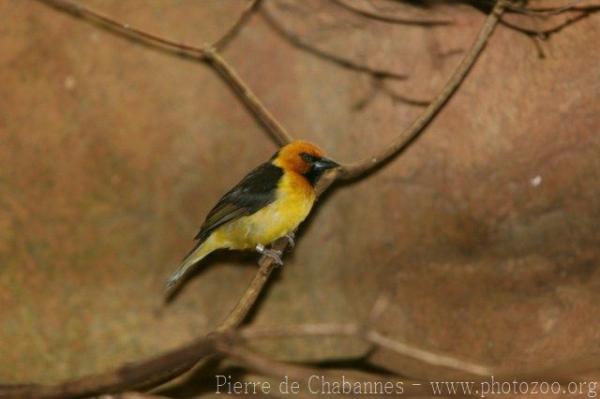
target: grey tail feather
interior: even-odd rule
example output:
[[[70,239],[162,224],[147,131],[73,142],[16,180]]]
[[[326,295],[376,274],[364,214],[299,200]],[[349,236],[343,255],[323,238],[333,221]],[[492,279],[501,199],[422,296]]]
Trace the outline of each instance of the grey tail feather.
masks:
[[[192,267],[195,262],[188,264],[186,261],[179,266],[175,272],[171,274],[167,280],[166,285],[166,290],[169,291],[175,286],[176,286],[181,279],[189,269],[191,267]]]
[[[204,254],[201,256],[194,256],[199,249],[201,245],[205,243],[207,236],[200,238],[182,260],[176,271],[171,274],[167,280],[166,285],[166,290],[168,291],[172,290],[192,267],[201,261],[208,253]]]

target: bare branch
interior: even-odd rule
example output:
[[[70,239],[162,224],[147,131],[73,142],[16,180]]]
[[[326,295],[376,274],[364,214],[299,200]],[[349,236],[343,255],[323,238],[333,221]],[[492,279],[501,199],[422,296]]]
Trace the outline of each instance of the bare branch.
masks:
[[[546,40],[552,35],[557,33],[561,31],[567,27],[577,22],[590,16],[593,12],[600,11],[600,5],[593,10],[583,12],[580,12],[575,15],[568,18],[564,21],[556,25],[549,28],[541,29],[537,29],[525,28],[504,20],[501,21],[502,25],[521,33],[525,34],[529,36],[534,36],[541,39]]]
[[[374,100],[379,93],[383,94],[391,99],[394,104],[401,103],[409,106],[424,107],[429,105],[431,101],[422,100],[399,94],[389,87],[386,80],[380,78],[372,77],[369,90],[364,97],[355,103],[352,107],[355,110],[362,110]]]
[[[246,9],[242,12],[235,22],[219,39],[215,41],[211,47],[217,51],[221,51],[225,49],[225,48],[246,24],[249,20],[252,15],[258,8],[262,0],[251,0],[248,5]]]
[[[211,65],[234,91],[252,114],[267,130],[280,146],[292,140],[291,136],[260,101],[245,82],[241,79],[230,65],[218,54],[217,50],[226,46],[246,23],[255,10],[257,10],[261,0],[252,0],[250,4],[220,38],[211,44],[200,47],[179,43],[145,31],[114,19],[90,8],[68,0],[37,0],[59,10],[92,22],[96,22],[113,33],[132,39],[138,40],[147,45],[181,56],[195,60],[204,61]]]
[[[259,269],[248,287],[234,308],[219,326],[216,331],[221,332],[235,328],[241,324],[253,306],[258,298],[276,265],[271,257],[262,256],[259,261]],[[283,251],[285,250],[288,244],[288,240],[284,237],[275,242],[272,246],[273,249]]]
[[[359,64],[353,61],[325,51],[310,45],[305,42],[297,36],[280,25],[276,20],[266,9],[266,7],[262,7],[260,13],[269,26],[278,34],[295,47],[311,54],[326,61],[331,62],[349,70],[368,74],[374,77],[401,80],[405,80],[409,77],[407,75]]]
[[[268,131],[279,145],[284,145],[294,140],[286,130],[260,101],[257,96],[253,93],[235,71],[232,66],[228,64],[218,52],[209,49],[205,51],[205,56],[211,65],[232,88],[246,106],[256,118]]]
[[[488,367],[461,360],[454,357],[420,349],[385,336],[373,329],[364,328],[357,324],[306,324],[308,325],[280,326],[272,328],[264,327],[250,327],[240,330],[240,336],[246,338],[300,337],[313,336],[342,336],[359,338],[371,343],[382,349],[415,359],[431,366],[444,367],[478,376],[488,376],[493,374],[493,370]],[[383,303],[376,303],[376,307]]]
[[[492,370],[488,367],[475,364],[452,357],[431,352],[419,349],[384,336],[376,331],[369,331],[366,335],[366,339],[370,342],[395,353],[416,359],[433,366],[440,366],[480,376],[488,376],[493,374]]]
[[[388,86],[385,81],[379,79],[375,82],[376,90],[379,90],[389,97],[394,102],[402,103],[407,105],[419,107],[425,107],[431,104],[431,101],[417,99],[402,95],[397,93]]]
[[[173,51],[179,55],[186,55],[195,58],[203,58],[206,49],[198,47],[176,42],[134,27],[126,23],[121,22],[81,4],[73,2],[69,0],[37,0],[43,3],[55,8],[59,10],[92,22],[98,22],[104,27],[114,32],[130,38],[134,37],[142,40],[146,43],[151,44],[157,47]]]
[[[343,166],[337,177],[343,180],[351,179],[371,171],[401,152],[418,136],[456,91],[467,75],[485,46],[498,23],[500,17],[504,10],[506,0],[498,0],[492,11],[487,18],[474,43],[437,97],[411,125],[405,130],[390,144],[365,159],[361,161]]]
[[[371,19],[386,23],[407,25],[412,26],[418,26],[431,27],[452,25],[454,23],[450,20],[432,19],[402,18],[394,16],[387,16],[368,11],[348,4],[342,0],[332,0],[333,3],[355,14]]]
[[[360,326],[355,323],[348,323],[344,324],[336,323],[321,323],[317,324],[285,325],[272,327],[260,326],[253,326],[240,329],[238,333],[241,338],[248,339],[281,338],[311,336],[315,337],[324,336],[357,336],[361,330]]]

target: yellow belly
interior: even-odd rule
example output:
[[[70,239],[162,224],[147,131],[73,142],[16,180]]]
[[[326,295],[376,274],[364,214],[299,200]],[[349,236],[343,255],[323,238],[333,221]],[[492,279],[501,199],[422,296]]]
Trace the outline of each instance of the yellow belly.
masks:
[[[278,198],[271,204],[251,215],[240,218],[219,228],[213,232],[214,239],[223,247],[234,249],[246,249],[253,248],[259,244],[266,245],[295,230],[308,215],[315,201],[315,195],[312,187],[299,186],[300,183],[305,184],[300,176],[284,175],[280,184],[278,192]]]

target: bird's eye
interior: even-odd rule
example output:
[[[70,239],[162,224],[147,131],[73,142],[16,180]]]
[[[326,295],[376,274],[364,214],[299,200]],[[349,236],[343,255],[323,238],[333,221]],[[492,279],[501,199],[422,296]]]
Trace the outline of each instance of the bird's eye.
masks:
[[[300,154],[300,157],[306,162],[310,164],[311,164],[317,161],[319,159],[313,155],[306,153],[304,153],[304,152]]]

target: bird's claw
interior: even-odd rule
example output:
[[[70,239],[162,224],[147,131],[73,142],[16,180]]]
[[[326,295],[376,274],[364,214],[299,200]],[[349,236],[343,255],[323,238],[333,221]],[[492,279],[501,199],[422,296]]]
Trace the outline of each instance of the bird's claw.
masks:
[[[285,237],[288,241],[288,245],[290,249],[293,249],[295,246],[295,233],[293,232],[286,234]]]
[[[278,266],[283,266],[283,262],[281,257],[282,255],[282,251],[273,249],[268,249],[263,246],[263,245],[260,244],[256,246],[256,251],[262,255],[267,257],[271,259]]]

